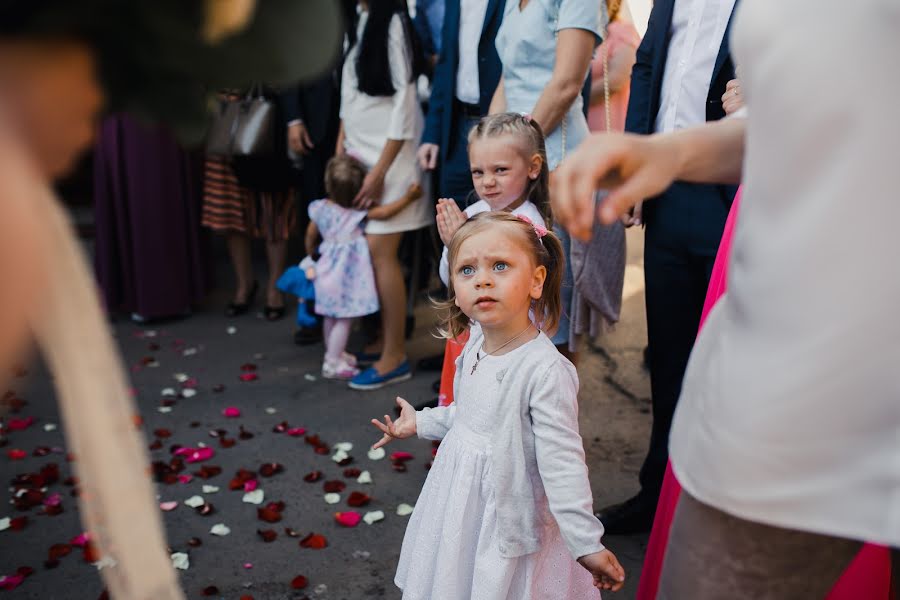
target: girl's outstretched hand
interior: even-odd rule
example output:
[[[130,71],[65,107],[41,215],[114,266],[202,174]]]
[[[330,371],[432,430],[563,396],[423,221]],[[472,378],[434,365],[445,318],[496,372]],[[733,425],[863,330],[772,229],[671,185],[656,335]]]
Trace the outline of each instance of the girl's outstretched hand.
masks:
[[[372,446],[373,450],[386,444],[394,438],[401,439],[409,438],[416,434],[416,411],[411,404],[402,398],[397,397],[396,402],[401,410],[400,416],[394,422],[388,414],[384,414],[384,422],[372,418],[371,423],[384,434],[382,438]]]
[[[592,573],[595,587],[602,590],[618,591],[623,587],[625,579],[625,571],[613,553],[607,549],[598,552],[578,558],[578,562],[590,572]]]

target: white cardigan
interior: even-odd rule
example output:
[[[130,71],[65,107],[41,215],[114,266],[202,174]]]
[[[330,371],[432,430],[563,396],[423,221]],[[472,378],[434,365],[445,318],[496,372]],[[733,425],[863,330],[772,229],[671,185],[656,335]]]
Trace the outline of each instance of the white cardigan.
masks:
[[[602,550],[603,525],[593,516],[592,499],[582,441],[578,429],[577,374],[573,365],[559,353],[545,333],[539,333],[521,360],[499,374],[496,392],[509,401],[497,403],[496,434],[491,441],[492,465],[500,539],[499,549],[502,556],[512,558],[539,551],[541,544],[541,534],[550,515],[539,509],[545,496],[569,550],[575,559]],[[442,439],[453,425],[457,406],[449,406],[417,411],[417,435],[425,439]],[[458,360],[454,388],[458,392],[463,374],[461,366],[467,353],[474,352],[482,346],[483,336],[481,329],[475,324],[470,338]]]

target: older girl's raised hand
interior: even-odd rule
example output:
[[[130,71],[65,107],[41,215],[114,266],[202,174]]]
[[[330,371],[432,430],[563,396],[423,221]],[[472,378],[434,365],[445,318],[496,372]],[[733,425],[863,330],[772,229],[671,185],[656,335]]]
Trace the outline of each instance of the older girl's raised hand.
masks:
[[[383,446],[393,439],[404,439],[416,435],[416,410],[404,399],[397,397],[396,402],[401,410],[400,416],[394,421],[386,414],[383,422],[373,418],[370,422],[384,434],[382,438],[372,446],[372,450]]]
[[[453,199],[442,198],[438,200],[437,209],[437,218],[436,218],[439,235],[444,245],[449,247],[451,241],[453,236],[460,227],[466,222],[467,218],[466,214],[461,210]]]

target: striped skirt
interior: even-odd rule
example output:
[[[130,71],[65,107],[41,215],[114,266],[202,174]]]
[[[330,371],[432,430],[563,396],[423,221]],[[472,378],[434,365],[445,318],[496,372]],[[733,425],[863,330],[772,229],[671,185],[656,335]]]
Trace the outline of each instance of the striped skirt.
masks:
[[[216,157],[207,157],[205,164],[202,225],[221,233],[230,232],[241,233],[254,238],[263,238],[271,242],[287,240],[295,227],[297,219],[296,192],[293,188],[283,191],[271,192],[257,191],[241,185],[227,160]]]

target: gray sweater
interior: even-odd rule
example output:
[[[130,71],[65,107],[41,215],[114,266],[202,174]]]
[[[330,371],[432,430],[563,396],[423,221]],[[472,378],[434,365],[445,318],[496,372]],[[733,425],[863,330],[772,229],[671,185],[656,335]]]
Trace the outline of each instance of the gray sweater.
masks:
[[[500,537],[499,550],[503,557],[512,558],[536,552],[541,548],[541,535],[550,519],[555,519],[570,552],[575,559],[602,550],[603,526],[593,515],[592,498],[582,442],[578,429],[577,374],[573,365],[562,356],[544,333],[539,333],[518,361],[499,373],[497,387],[484,393],[497,393],[501,399],[496,414],[496,433],[491,442],[492,469]],[[455,402],[452,406],[417,411],[417,435],[425,439],[442,439],[452,427],[457,407]],[[467,355],[480,349],[484,338],[478,325],[472,327],[470,338],[457,362],[454,389],[458,392],[462,377],[467,375],[461,367]],[[550,514],[543,510],[545,496],[549,502]]]

